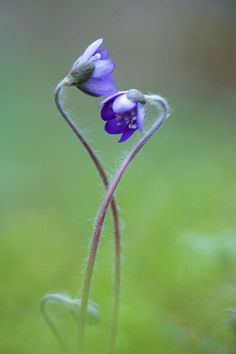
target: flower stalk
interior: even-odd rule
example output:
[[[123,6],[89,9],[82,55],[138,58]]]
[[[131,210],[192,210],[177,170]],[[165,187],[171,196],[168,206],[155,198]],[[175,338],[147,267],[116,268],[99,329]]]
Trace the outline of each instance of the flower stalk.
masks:
[[[117,335],[118,320],[119,308],[120,296],[120,292],[121,260],[121,248],[120,231],[119,216],[117,204],[114,198],[112,198],[111,203],[111,208],[113,220],[114,236],[114,255],[115,253],[114,262],[114,297],[113,302],[111,331],[112,333],[113,343]],[[105,188],[108,189],[109,181],[105,171],[98,157],[93,149],[84,136],[81,131],[73,121],[65,110],[61,101],[61,99],[65,86],[70,86],[70,82],[67,77],[59,83],[56,88],[55,93],[55,102],[58,110],[65,121],[77,137],[84,147],[88,153],[94,164],[100,176]],[[79,343],[80,348],[83,345]],[[86,309],[87,305],[88,301],[86,301]],[[84,321],[86,321],[86,313],[85,317]]]
[[[142,148],[159,128],[161,127],[168,117],[170,113],[168,104],[166,100],[160,96],[156,95],[145,95],[146,104],[153,105],[161,110],[159,115],[151,127],[131,150],[118,169],[113,179],[109,185],[98,214],[97,221],[90,246],[90,248],[84,280],[83,290],[82,288],[81,307],[79,329],[79,339],[80,347],[79,354],[82,354],[84,349],[84,340],[86,320],[86,316],[88,303],[91,284],[95,260],[101,233],[106,213],[110,203],[113,199],[113,195],[121,179],[131,162]],[[111,337],[110,352],[112,354],[115,343],[114,337]]]

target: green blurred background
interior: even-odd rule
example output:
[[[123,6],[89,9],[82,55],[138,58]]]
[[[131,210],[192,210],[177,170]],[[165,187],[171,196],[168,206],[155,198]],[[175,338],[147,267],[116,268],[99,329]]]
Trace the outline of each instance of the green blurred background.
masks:
[[[168,98],[173,111],[170,119],[139,155],[120,184],[117,194],[122,218],[123,260],[122,301],[120,320],[120,331],[117,353],[128,354],[236,354],[236,320],[225,310],[236,307],[236,221],[235,216],[236,196],[235,137],[236,50],[236,2],[219,0],[152,0],[88,1],[74,0],[8,1],[0,0],[0,40],[1,44],[0,71],[1,84],[0,179],[0,354],[59,354],[59,348],[39,313],[39,301],[45,293],[57,291],[76,296],[82,283],[81,271],[83,267],[93,222],[103,195],[103,188],[91,162],[56,110],[53,97],[54,87],[89,43],[102,36],[117,65],[115,76],[120,89],[135,88],[161,94]],[[113,247],[110,213],[103,232],[91,297],[101,307],[101,323],[88,329],[88,354],[106,353],[112,301]],[[88,97],[75,89],[68,89],[66,104],[75,121],[82,126],[102,157],[108,170],[113,173],[124,154],[139,136],[134,137],[125,144],[116,144],[117,137],[105,135],[97,107],[99,100]],[[63,310],[56,305],[52,310],[66,336],[67,344],[72,354],[75,340],[76,324]]]

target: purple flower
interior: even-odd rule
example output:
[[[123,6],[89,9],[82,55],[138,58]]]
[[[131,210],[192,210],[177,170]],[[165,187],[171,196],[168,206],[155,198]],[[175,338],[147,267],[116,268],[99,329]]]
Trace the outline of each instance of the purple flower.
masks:
[[[109,59],[109,53],[107,49],[99,49],[103,41],[102,37],[91,44],[90,44],[80,58],[76,60],[72,67],[71,71],[67,78],[67,84],[76,86],[82,91],[93,96],[107,96],[113,94],[117,92],[117,88],[115,84],[113,79],[112,74],[115,68],[115,64],[113,60]]]
[[[110,134],[122,134],[119,142],[124,142],[133,135],[135,131],[139,130],[142,131],[143,129],[143,123],[145,118],[146,112],[146,103],[144,95],[137,90],[133,89],[128,91],[120,91],[108,97],[100,103],[101,109],[101,118],[106,122],[105,127],[105,131]]]

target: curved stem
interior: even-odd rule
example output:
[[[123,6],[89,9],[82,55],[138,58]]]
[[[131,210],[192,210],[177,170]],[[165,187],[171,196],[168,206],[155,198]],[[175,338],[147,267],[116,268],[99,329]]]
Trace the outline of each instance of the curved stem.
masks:
[[[167,103],[162,97],[155,95],[151,95],[149,96],[145,96],[147,103],[154,105],[161,108],[161,112],[159,116],[152,126],[140,140],[133,148],[121,164],[111,183],[110,184],[102,203],[99,212],[95,229],[93,234],[87,266],[84,281],[84,286],[82,292],[81,304],[80,321],[80,339],[82,351],[79,353],[82,354],[83,352],[83,346],[85,329],[86,319],[86,314],[88,301],[94,265],[101,232],[105,217],[107,209],[112,199],[119,182],[130,163],[141,149],[152,136],[162,125],[169,116],[169,108]]]
[[[114,268],[114,294],[112,316],[112,336],[114,343],[117,336],[119,305],[120,294],[121,254],[120,228],[119,219],[118,208],[116,202],[114,198],[112,198],[111,203],[111,208],[113,220],[114,234],[114,251],[115,255]],[[55,102],[58,110],[66,122],[75,134],[82,144],[87,151],[89,155],[94,163],[99,174],[106,189],[108,188],[109,182],[108,178],[104,169],[98,157],[79,129],[73,121],[65,110],[61,102],[61,96],[64,87],[67,83],[66,78],[60,82],[56,88],[55,93]]]
[[[67,351],[65,346],[64,341],[59,331],[56,326],[47,313],[46,308],[47,303],[52,300],[55,301],[61,301],[60,296],[59,296],[52,294],[53,295],[49,294],[50,295],[46,295],[42,300],[40,304],[40,307],[41,313],[45,321],[48,325],[51,330],[61,349],[63,354],[67,354]]]

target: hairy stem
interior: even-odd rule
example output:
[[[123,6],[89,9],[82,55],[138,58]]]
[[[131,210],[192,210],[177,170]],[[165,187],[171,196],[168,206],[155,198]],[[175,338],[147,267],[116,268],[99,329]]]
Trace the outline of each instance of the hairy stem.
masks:
[[[114,198],[112,198],[111,203],[111,208],[113,220],[114,234],[114,251],[115,255],[114,266],[114,294],[112,316],[112,341],[115,343],[117,335],[118,320],[119,308],[120,290],[121,258],[121,252],[120,229],[118,209],[116,202]],[[98,157],[93,149],[85,138],[80,130],[72,120],[68,114],[65,110],[61,102],[61,97],[63,90],[67,83],[66,80],[64,80],[57,85],[55,92],[55,102],[58,110],[66,122],[75,134],[82,144],[87,151],[92,160],[93,161],[98,172],[106,189],[108,189],[109,181],[105,171]]]
[[[86,319],[86,315],[89,296],[94,266],[97,250],[104,221],[107,209],[112,199],[119,182],[130,163],[141,149],[152,136],[162,125],[169,116],[169,108],[167,103],[162,97],[155,95],[145,96],[147,103],[154,105],[161,108],[161,112],[159,116],[152,126],[140,140],[133,148],[121,164],[118,170],[110,184],[107,190],[106,194],[104,198],[98,214],[96,226],[93,234],[87,265],[84,281],[84,285],[82,291],[81,305],[80,320],[80,331],[79,336],[82,350],[79,354],[83,354],[84,339]],[[111,343],[111,350],[113,350],[113,343]]]

